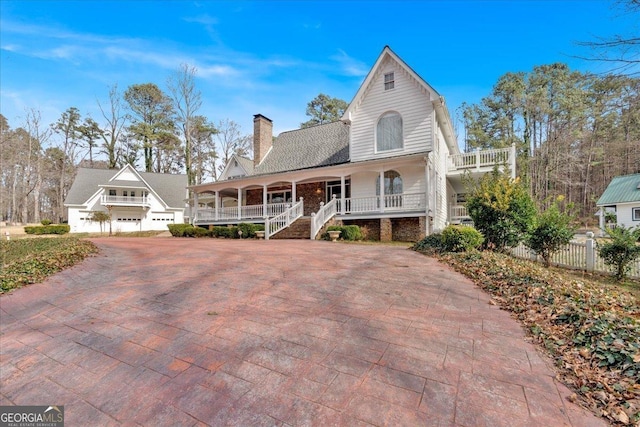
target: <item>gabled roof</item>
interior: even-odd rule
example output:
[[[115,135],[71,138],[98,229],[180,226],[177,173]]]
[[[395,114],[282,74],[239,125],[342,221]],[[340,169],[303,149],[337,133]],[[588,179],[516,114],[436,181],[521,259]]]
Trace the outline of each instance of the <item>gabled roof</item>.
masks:
[[[178,175],[168,174],[138,172],[128,165],[119,170],[79,168],[74,181],[65,200],[65,205],[83,205],[103,187],[109,186],[120,187],[147,188],[151,191],[156,193],[168,207],[184,208],[184,200],[186,196],[187,177],[183,174]],[[140,177],[142,181],[118,180],[118,176],[125,169],[129,169]]]
[[[255,167],[253,175],[259,175],[328,166],[349,162],[349,126],[339,121],[281,133],[274,141],[272,148],[260,164]]]
[[[433,100],[441,98],[440,94],[423,79],[407,64],[396,54],[391,50],[389,46],[385,46],[375,63],[369,72],[345,111],[342,118],[344,120],[350,120],[350,117],[353,110],[358,108],[368,89],[375,78],[378,70],[386,59],[389,58],[397,63],[406,70],[408,74],[430,93],[432,101]]]
[[[459,149],[452,123],[448,110],[445,105],[444,97],[442,96],[392,50],[389,46],[385,46],[374,65],[369,72],[344,113],[342,119],[345,121],[350,121],[353,113],[359,107],[369,88],[375,79],[379,69],[387,59],[394,61],[407,72],[409,76],[417,82],[428,94],[435,110],[437,119],[451,153],[458,153]]]
[[[634,174],[614,177],[596,204],[597,206],[614,205],[619,203],[640,202],[640,173]]]
[[[233,166],[235,162],[244,172],[244,176],[248,176],[253,174],[254,165],[253,160],[236,154],[233,154],[226,163],[225,167],[220,175],[220,180],[224,180],[229,179],[228,175],[230,170]]]

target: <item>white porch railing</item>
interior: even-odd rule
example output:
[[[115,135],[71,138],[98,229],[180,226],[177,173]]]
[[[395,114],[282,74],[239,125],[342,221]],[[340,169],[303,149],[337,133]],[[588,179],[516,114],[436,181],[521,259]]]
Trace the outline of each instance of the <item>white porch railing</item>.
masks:
[[[265,239],[268,240],[270,236],[274,235],[288,226],[299,218],[303,216],[304,209],[302,196],[299,201],[282,213],[272,218],[265,218]]]
[[[449,212],[450,210],[449,214],[450,220],[454,220],[462,218],[467,218],[468,214],[466,206],[462,205],[450,205]]]
[[[133,206],[150,206],[150,202],[147,196],[143,196],[137,197],[117,196],[101,195],[101,204],[106,206],[107,205]]]
[[[310,235],[312,241],[317,237],[316,236],[320,230],[332,217],[336,215],[338,205],[337,200],[334,195],[331,201],[326,204],[321,203],[321,206],[317,213],[311,213],[311,231]]]
[[[260,204],[261,205],[248,205],[240,207],[240,216],[238,211],[238,207],[226,207],[217,209],[217,215],[215,208],[198,208],[196,221],[237,220],[264,218],[264,205]],[[267,216],[272,217],[276,216],[284,212],[290,204],[286,203],[278,203],[274,204],[267,204]]]
[[[492,167],[496,165],[506,164],[512,167],[512,163],[513,159],[511,158],[514,153],[514,147],[508,147],[510,148],[482,150],[477,150],[473,152],[450,155],[449,158],[449,170],[466,169],[478,169],[485,167]]]
[[[420,211],[426,209],[426,197],[425,193],[405,193],[401,194],[384,195],[384,207],[381,206],[381,200],[380,196],[376,196],[353,198],[337,199],[337,212],[346,214],[363,213],[398,212],[405,211]],[[342,204],[344,199],[344,208]]]

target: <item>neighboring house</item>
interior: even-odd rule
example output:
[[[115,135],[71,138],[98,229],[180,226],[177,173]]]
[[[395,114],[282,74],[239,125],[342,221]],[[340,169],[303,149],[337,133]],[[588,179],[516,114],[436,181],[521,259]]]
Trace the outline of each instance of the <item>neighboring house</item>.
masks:
[[[219,180],[190,187],[193,192],[193,223],[202,226],[232,224],[242,222],[267,223],[267,235],[288,236],[286,228],[293,223],[304,225],[290,228],[301,230],[305,238],[316,238],[326,223],[355,224],[366,228],[370,237],[382,240],[416,240],[451,223],[469,221],[464,205],[464,176],[477,178],[497,165],[507,166],[515,177],[515,147],[460,154],[451,120],[442,96],[437,92],[389,48],[385,47],[348,107],[340,121],[281,133],[275,140],[272,134],[272,121],[261,114],[254,115],[254,161],[234,155]]]
[[[629,227],[640,226],[640,174],[634,174],[614,177],[602,195],[596,203],[599,208],[598,214],[600,218],[600,229],[604,231],[605,223],[604,212],[615,212],[617,221],[615,225]]]
[[[186,175],[179,175],[137,172],[132,166],[128,165],[119,170],[79,168],[75,179],[64,202],[68,212],[68,221],[72,232],[101,232],[100,223],[91,220],[93,211],[111,212],[111,227],[113,232],[123,232],[157,230],[167,230],[167,224],[184,223],[184,218],[187,180]],[[109,231],[109,222],[103,224],[104,231]]]

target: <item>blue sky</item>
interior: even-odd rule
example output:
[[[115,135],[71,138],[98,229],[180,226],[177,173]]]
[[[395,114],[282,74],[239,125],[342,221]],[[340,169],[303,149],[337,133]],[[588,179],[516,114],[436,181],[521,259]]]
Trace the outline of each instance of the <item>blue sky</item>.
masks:
[[[274,133],[296,128],[306,119],[306,104],[320,92],[350,101],[384,46],[388,45],[445,98],[454,119],[461,102],[475,103],[489,93],[497,79],[506,72],[529,71],[533,66],[562,61],[579,71],[605,72],[604,64],[573,58],[589,52],[574,43],[637,29],[639,18],[621,14],[612,1],[408,1],[234,1],[57,1],[53,0],[29,1],[0,0],[0,111],[14,128],[23,124],[26,109],[40,110],[44,123],[54,123],[63,111],[72,106],[100,121],[96,99],[106,104],[109,87],[116,84],[122,91],[132,84],[153,82],[166,91],[166,79],[184,62],[199,69],[196,83],[204,98],[200,112],[214,122],[227,118],[240,124],[244,133],[252,133],[252,114],[260,113],[274,120]]]

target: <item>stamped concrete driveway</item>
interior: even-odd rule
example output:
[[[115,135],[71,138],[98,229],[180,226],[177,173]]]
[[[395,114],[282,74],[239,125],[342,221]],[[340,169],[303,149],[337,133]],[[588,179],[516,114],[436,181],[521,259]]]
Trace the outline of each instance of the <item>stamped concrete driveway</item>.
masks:
[[[382,426],[603,426],[607,424],[567,400],[571,392],[556,381],[548,363],[524,337],[521,327],[468,280],[435,261],[401,247],[306,241],[247,241],[159,238],[115,238],[95,240],[102,253],[45,281],[1,297],[0,374],[1,405],[65,405],[66,426],[140,425],[153,426],[230,425],[238,426],[307,425]]]

